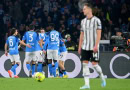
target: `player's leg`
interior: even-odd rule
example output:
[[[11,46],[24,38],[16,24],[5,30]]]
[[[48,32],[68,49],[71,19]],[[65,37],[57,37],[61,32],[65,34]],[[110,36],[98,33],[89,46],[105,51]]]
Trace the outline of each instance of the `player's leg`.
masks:
[[[58,64],[59,62],[59,77],[63,77],[63,72],[62,71],[64,67],[63,68],[62,62],[59,58]]]
[[[99,53],[93,53],[92,57],[93,55],[92,60],[92,64],[95,70],[96,70],[100,77],[102,81],[101,86],[104,87],[106,86],[106,81],[103,74],[102,70],[99,64],[98,65],[99,59]]]
[[[52,73],[54,77],[58,77],[59,76],[58,71],[58,64],[57,60],[52,60],[54,61],[54,65],[52,65]]]
[[[26,52],[25,55],[26,66],[29,72],[29,77],[32,77],[32,72],[30,63],[32,58],[31,57],[31,52]]]
[[[52,50],[47,50],[47,53],[48,65],[50,76],[53,77],[52,68]]]
[[[37,51],[33,52],[32,53],[32,76],[33,78],[35,73],[35,69],[37,58]]]
[[[15,59],[14,61],[13,55],[9,55],[12,65],[11,69],[9,70],[8,71],[9,76],[12,78],[14,73],[14,68],[13,68],[15,64]]]
[[[83,67],[83,75],[85,83],[86,84],[79,88],[82,89],[89,89],[90,88],[89,79],[90,71],[88,65],[90,58],[90,52],[85,50],[82,50],[81,55],[81,60]]]
[[[65,59],[66,61],[67,52],[62,52],[61,55],[63,57],[60,58],[61,62],[60,60],[61,70],[64,75],[63,78],[68,78],[68,76],[65,69],[64,65]]]
[[[37,67],[37,72],[42,72],[43,70],[43,64],[42,55],[41,51],[37,51],[36,54],[38,64]]]
[[[14,70],[14,78],[19,78],[16,74],[16,69],[20,64],[20,58],[19,53],[18,55],[14,55],[15,63],[14,68],[13,66]]]
[[[58,68],[58,50],[53,50],[52,53],[53,56],[52,56],[54,63],[53,69],[53,73],[54,77],[55,77],[59,76],[58,71],[59,71]]]

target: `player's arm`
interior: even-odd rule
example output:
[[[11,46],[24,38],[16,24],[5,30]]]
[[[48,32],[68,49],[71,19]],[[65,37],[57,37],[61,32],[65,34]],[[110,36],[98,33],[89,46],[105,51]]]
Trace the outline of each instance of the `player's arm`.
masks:
[[[49,42],[48,38],[45,42],[45,43],[43,47],[43,53],[46,54],[47,48]]]
[[[101,22],[98,18],[97,23],[97,31],[96,29],[97,34],[96,41],[93,51],[96,53],[98,51],[98,47],[101,37],[101,33],[102,29],[101,24]]]
[[[43,40],[41,40],[43,39],[39,40],[39,44],[42,49],[43,47]]]
[[[5,51],[5,55],[8,56],[8,51],[7,50],[8,46],[6,42],[4,47]]]
[[[21,43],[20,44],[28,47],[30,48],[32,47],[28,44],[24,43],[24,40],[23,40],[19,42]]]
[[[83,25],[83,21],[81,21],[81,25],[80,34],[79,42],[78,53],[81,54],[81,49],[83,41],[84,35],[84,31],[82,25]]]
[[[78,53],[81,54],[81,49],[83,41],[84,33],[82,30],[80,33],[79,45],[78,49]]]

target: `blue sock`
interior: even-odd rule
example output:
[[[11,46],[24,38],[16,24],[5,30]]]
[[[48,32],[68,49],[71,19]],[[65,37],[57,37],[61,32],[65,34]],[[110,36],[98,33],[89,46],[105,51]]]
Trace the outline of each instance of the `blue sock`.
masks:
[[[31,68],[30,64],[26,64],[26,65],[27,68],[30,72]]]
[[[58,76],[56,74],[56,69],[58,69],[58,62],[55,62],[55,66],[52,68],[54,77]]]
[[[37,70],[37,72],[42,72],[43,67],[42,63],[38,63]]]
[[[16,74],[16,69],[18,66],[18,64],[16,64],[12,66],[11,70],[14,74],[15,76]]]
[[[32,64],[32,75],[34,75],[35,71],[35,64]]]
[[[66,73],[67,75],[66,70],[62,70],[63,74],[66,75]]]
[[[15,64],[13,68],[14,68],[14,75],[16,75],[16,68],[20,65],[16,64]]]
[[[54,77],[56,77],[56,68],[54,67],[52,67],[52,72]]]
[[[10,70],[14,73],[14,67],[13,69],[14,65],[13,64]]]
[[[52,70],[52,64],[48,64],[50,75],[53,75]]]
[[[61,71],[59,71],[59,76],[62,77],[63,77],[63,72]]]
[[[58,62],[55,62],[55,68],[58,69]]]

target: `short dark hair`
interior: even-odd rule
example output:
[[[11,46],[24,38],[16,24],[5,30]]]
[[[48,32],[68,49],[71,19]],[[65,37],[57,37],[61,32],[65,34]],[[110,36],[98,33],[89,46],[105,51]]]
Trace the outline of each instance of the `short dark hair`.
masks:
[[[85,3],[84,6],[86,6],[92,9],[93,9],[93,5],[89,3]]]
[[[30,31],[31,30],[35,29],[35,26],[31,24],[29,26]]]
[[[16,28],[12,28],[11,31],[11,35],[13,35],[16,31],[17,29]]]
[[[51,28],[55,28],[55,24],[53,23],[49,23],[48,27],[49,25]]]

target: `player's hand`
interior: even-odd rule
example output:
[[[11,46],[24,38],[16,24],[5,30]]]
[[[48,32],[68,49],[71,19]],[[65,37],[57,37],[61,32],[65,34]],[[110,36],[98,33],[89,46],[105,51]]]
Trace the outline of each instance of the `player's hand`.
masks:
[[[6,51],[5,50],[5,55],[8,56],[8,52]]]
[[[98,50],[98,47],[96,46],[94,46],[93,51],[95,54]]]
[[[79,54],[81,54],[81,48],[79,48],[78,51]]]
[[[27,44],[26,45],[27,47],[31,48],[31,45]]]
[[[40,55],[44,54],[43,53],[43,51],[40,51]]]

